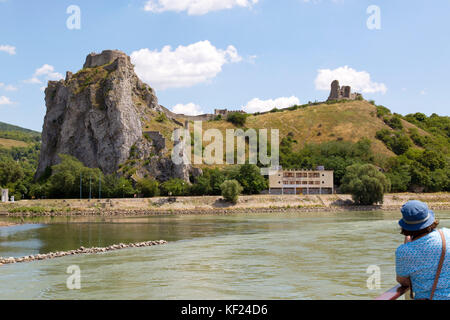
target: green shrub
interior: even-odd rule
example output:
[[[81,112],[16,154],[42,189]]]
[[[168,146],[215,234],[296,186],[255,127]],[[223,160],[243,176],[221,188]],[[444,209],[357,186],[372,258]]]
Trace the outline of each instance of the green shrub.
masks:
[[[399,130],[403,129],[403,125],[401,121],[401,118],[397,115],[395,115],[390,118],[385,117],[384,119],[383,119],[385,123],[393,129],[395,130]]]
[[[161,112],[158,114],[159,115],[155,117],[155,121],[160,122],[161,122],[161,123],[166,121],[168,120],[165,114],[166,113]]]
[[[232,123],[236,126],[241,127],[245,125],[247,114],[236,112],[232,112],[227,115],[227,121]]]
[[[363,205],[371,205],[383,202],[384,194],[385,193],[390,191],[391,185],[389,179],[374,166],[370,164],[356,164],[351,166],[347,167],[346,172],[342,180],[342,184],[341,188],[343,192],[350,193],[355,203]]]
[[[173,196],[182,196],[187,194],[189,190],[189,186],[186,181],[176,178],[168,180],[161,185],[163,193],[166,195]]]
[[[381,105],[377,105],[379,106],[376,106],[377,111],[377,115],[379,118],[383,118],[384,116],[391,115],[391,111],[387,108]]]
[[[253,164],[245,164],[239,166],[239,172],[236,179],[243,188],[243,192],[246,194],[258,194],[262,191],[267,189],[268,185],[267,181],[261,174],[261,169]]]
[[[411,128],[410,130],[409,128],[410,137],[414,144],[420,147],[425,147],[425,146],[428,142],[428,138],[429,137],[420,135],[417,128]]]
[[[224,199],[228,202],[235,203],[233,204],[237,203],[238,198],[243,189],[237,180],[226,180],[221,186],[222,195]]]
[[[209,176],[203,175],[199,177],[198,176],[195,183],[191,186],[190,190],[190,194],[193,195],[197,196],[208,195],[212,194],[212,189]]]
[[[32,213],[36,214],[45,213],[49,210],[43,207],[34,206],[32,207],[16,207],[8,210],[9,213]]]
[[[137,157],[138,155],[138,150],[136,145],[134,144],[133,144],[130,149],[129,155],[129,159],[132,159]]]
[[[380,140],[391,150],[396,154],[399,155],[403,154],[408,151],[408,150],[412,145],[411,140],[402,132],[392,132],[387,129],[382,129],[376,133],[376,138]]]
[[[137,181],[136,188],[139,193],[145,197],[152,197],[159,196],[160,191],[159,190],[159,184],[156,180],[152,179],[145,178]]]

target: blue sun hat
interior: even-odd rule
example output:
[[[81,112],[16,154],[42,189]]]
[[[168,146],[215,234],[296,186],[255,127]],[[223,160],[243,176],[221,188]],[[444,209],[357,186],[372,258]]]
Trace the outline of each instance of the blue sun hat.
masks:
[[[429,209],[426,203],[416,200],[411,200],[403,205],[401,211],[403,218],[399,220],[399,224],[404,230],[411,231],[417,231],[429,227],[435,220],[435,216],[433,211]]]

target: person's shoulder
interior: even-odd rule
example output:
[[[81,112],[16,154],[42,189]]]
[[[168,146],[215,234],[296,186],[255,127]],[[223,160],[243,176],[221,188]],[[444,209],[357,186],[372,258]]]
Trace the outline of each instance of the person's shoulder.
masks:
[[[399,246],[396,250],[396,255],[397,257],[401,257],[405,255],[410,249],[409,243],[405,243],[407,244],[403,244]]]

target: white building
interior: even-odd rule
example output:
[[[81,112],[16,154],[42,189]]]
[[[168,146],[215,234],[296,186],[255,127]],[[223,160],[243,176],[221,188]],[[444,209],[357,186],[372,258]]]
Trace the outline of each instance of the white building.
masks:
[[[334,194],[334,172],[331,170],[326,170],[322,167],[319,167],[315,170],[284,170],[281,168],[273,171],[271,175],[269,175],[269,193],[272,194]]]
[[[1,189],[1,202],[8,202],[8,191],[10,190],[6,189]]]

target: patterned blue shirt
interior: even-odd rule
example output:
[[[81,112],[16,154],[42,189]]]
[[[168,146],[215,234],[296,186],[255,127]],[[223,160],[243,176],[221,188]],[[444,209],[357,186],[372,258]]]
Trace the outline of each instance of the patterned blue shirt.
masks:
[[[396,272],[398,276],[411,278],[413,289],[416,299],[429,299],[431,295],[431,291],[434,281],[442,250],[442,241],[438,231],[434,231],[429,234],[412,242],[399,246],[396,251]],[[450,242],[450,229],[442,228],[445,236],[447,244],[447,248],[446,255],[439,280],[433,300],[450,300],[450,252],[449,248]]]

